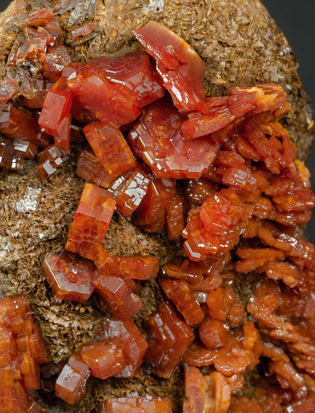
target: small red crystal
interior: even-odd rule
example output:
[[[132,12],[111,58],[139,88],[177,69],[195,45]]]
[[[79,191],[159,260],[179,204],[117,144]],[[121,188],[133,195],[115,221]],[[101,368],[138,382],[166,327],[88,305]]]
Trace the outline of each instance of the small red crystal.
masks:
[[[35,157],[37,150],[37,146],[31,142],[19,140],[20,139],[15,139],[13,143],[14,149],[16,152],[20,153],[22,157],[30,159],[32,159]]]
[[[164,86],[171,93],[175,106],[182,112],[188,112],[195,110],[203,106],[205,95],[204,87],[202,82],[204,71],[203,61],[191,47],[190,45],[162,24],[155,21],[151,21],[143,27],[133,32],[140,43],[147,48],[147,52],[157,60],[157,69],[163,80]]]
[[[195,413],[204,412],[204,409],[206,400],[205,381],[204,377],[198,368],[194,367],[190,367],[186,366],[184,371],[185,375],[185,397],[183,403],[183,413]]]
[[[102,330],[99,334],[99,339],[118,340],[119,346],[124,350],[126,366],[124,370],[116,374],[116,377],[132,378],[139,372],[143,359],[148,347],[146,340],[142,336],[137,327],[132,320],[128,319],[123,320],[107,319],[101,323]]]
[[[136,119],[140,113],[138,100],[136,95],[125,86],[109,82],[106,78],[103,70],[90,64],[86,64],[80,69],[72,73],[68,80],[68,86],[77,98],[80,106],[86,109],[96,116],[96,118],[102,122],[114,122],[118,126],[126,124]]]
[[[53,85],[54,84],[46,81],[47,80],[41,79],[34,79],[34,88],[37,90],[32,98],[28,97],[24,97],[24,102],[23,100],[24,106],[25,106],[32,109],[42,108],[44,103],[45,98],[48,91]]]
[[[57,297],[61,299],[66,299],[77,302],[86,302],[91,295],[94,289],[92,282],[92,276],[96,268],[93,262],[80,257],[76,254],[66,251],[61,251],[60,253],[56,254],[52,252],[48,255],[43,263],[43,266],[49,283],[52,287]]]
[[[115,178],[125,172],[135,169],[137,165],[136,161],[120,130],[117,128],[110,122],[103,123],[99,122],[95,122],[85,126],[83,129],[85,135],[93,150],[106,170]]]
[[[17,170],[21,170],[23,167],[23,162],[24,162],[20,153],[16,151],[14,147],[10,144],[2,142],[0,144],[0,167],[2,167],[6,169]]]
[[[138,166],[133,172],[127,172],[119,177],[111,186],[109,190],[112,192],[113,196],[116,201],[117,205],[117,210],[123,217],[129,216],[137,209],[145,195],[149,186],[150,180],[147,174]]]
[[[72,103],[72,94],[70,90],[67,86],[66,78],[61,77],[49,90],[46,96],[41,114],[38,120],[38,123],[43,130],[50,135],[55,137],[59,137],[63,131],[64,125],[64,120],[69,117]]]
[[[65,46],[56,43],[52,46],[48,46],[45,59],[43,63],[43,67],[41,72],[42,76],[52,82],[56,82],[61,77],[64,67],[71,63],[71,58]]]
[[[174,240],[180,237],[185,226],[184,210],[184,206],[182,201],[177,192],[175,191],[174,195],[168,200],[166,207],[166,230],[167,236],[169,240]]]
[[[96,58],[91,61],[92,64],[101,68],[105,73],[106,78],[115,83],[121,83],[134,92],[138,96],[140,108],[141,107],[145,106],[162,97],[163,97],[164,93],[163,83],[160,77],[150,64],[149,56],[146,52],[138,50],[134,52],[130,52],[120,56],[108,57],[100,57]]]
[[[87,364],[89,367],[93,376],[104,380],[124,370],[126,366],[125,362],[124,351],[116,344],[108,342],[102,341],[97,342],[91,342],[84,345],[80,352],[83,362]]]
[[[44,180],[50,176],[69,159],[69,155],[70,151],[57,148],[55,145],[51,145],[38,154],[39,165],[37,168],[37,173],[40,180]]]
[[[68,235],[68,239],[65,248],[69,251],[76,252],[83,257],[88,258],[93,260],[99,248],[102,243],[106,233],[115,208],[116,202],[112,199],[112,195],[106,190],[98,187],[92,184],[86,184],[83,191],[81,198]]]
[[[150,167],[157,178],[174,178],[178,179],[195,178],[199,179],[201,175],[207,172],[215,157],[219,147],[209,136],[189,141],[185,140],[182,134],[180,127],[186,116],[179,113],[173,105],[166,100],[159,100],[146,107],[138,120],[129,133],[128,137],[128,141],[134,150],[136,155],[143,159]]]
[[[46,49],[48,45],[54,42],[54,38],[41,26],[38,30],[28,27],[24,28],[25,40],[21,45],[16,54],[16,58],[15,63],[17,65],[27,62],[33,63],[35,67],[37,66],[41,67],[41,64],[44,60],[46,56]]]
[[[54,15],[52,11],[46,8],[42,8],[29,15],[26,19],[19,23],[20,27],[25,27],[25,25],[29,25],[35,27],[44,26],[54,20]]]
[[[187,282],[183,280],[176,280],[167,278],[163,278],[158,281],[167,296],[175,305],[177,309],[183,316],[188,325],[191,326],[198,324],[202,321],[205,315],[201,308],[199,304],[195,299],[191,291]]]
[[[143,304],[139,297],[131,292],[123,278],[116,276],[109,275],[99,272],[95,277],[93,281],[96,290],[103,298],[109,310],[112,315],[121,319],[132,318],[140,311],[143,306]]]
[[[55,392],[56,396],[62,399],[71,405],[82,399],[84,397],[86,390],[86,385],[87,381],[91,374],[88,365],[83,362],[82,359],[78,353],[74,353],[70,358],[67,363],[63,368],[56,382],[55,388]]]
[[[84,148],[80,153],[77,163],[77,168],[76,173],[82,178],[86,180],[104,188],[108,188],[111,184],[114,178],[114,177],[110,175],[106,168],[102,165],[99,159],[90,148]]]
[[[180,362],[187,349],[194,339],[194,335],[186,322],[180,320],[169,301],[162,297],[157,311],[147,319],[145,324],[147,333],[148,350],[145,356],[145,361],[153,365],[153,371],[159,376],[165,378],[170,378],[173,374],[176,368]]]
[[[201,324],[199,328],[199,335],[201,340],[208,348],[212,350],[225,346],[228,342],[228,336],[229,328],[224,326],[223,322],[216,320],[212,320],[206,317]]]

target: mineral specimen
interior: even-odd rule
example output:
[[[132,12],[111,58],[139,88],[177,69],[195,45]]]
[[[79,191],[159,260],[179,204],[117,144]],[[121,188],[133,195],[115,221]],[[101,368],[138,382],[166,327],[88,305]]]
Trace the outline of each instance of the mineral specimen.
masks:
[[[151,413],[172,413],[173,404],[171,398],[163,398],[155,396],[147,395],[142,398],[127,397],[123,398],[111,398],[106,400],[100,407],[99,413],[119,413],[123,412],[138,413],[146,412]]]

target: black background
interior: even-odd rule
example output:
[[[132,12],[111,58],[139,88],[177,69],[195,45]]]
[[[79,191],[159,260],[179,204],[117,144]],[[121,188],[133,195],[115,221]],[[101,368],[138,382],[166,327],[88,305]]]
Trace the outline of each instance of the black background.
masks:
[[[302,79],[305,91],[309,94],[315,109],[315,82],[314,78],[315,72],[315,0],[261,0],[268,9],[272,18],[274,18],[278,25],[284,33],[294,51],[295,55],[300,63],[299,73]],[[308,160],[308,166],[312,175],[312,187],[315,188],[315,152],[313,151]],[[309,236],[309,240],[315,243],[315,213],[314,217],[307,227],[307,233]],[[10,2],[9,0],[0,0],[0,11],[4,10]]]

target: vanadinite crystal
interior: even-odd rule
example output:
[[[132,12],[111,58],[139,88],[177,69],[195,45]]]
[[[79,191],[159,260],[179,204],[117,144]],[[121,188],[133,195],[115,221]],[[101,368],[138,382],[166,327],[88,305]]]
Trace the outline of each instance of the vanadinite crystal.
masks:
[[[170,378],[179,364],[187,349],[194,339],[194,334],[186,323],[179,318],[170,302],[164,298],[160,296],[160,303],[156,312],[148,318],[145,324],[147,335],[148,349],[145,356],[145,362],[152,364],[154,373],[163,378]]]
[[[44,180],[51,175],[69,159],[69,153],[70,153],[69,149],[58,149],[55,145],[51,145],[38,154],[38,158],[39,164],[37,168],[37,173],[40,180]]]
[[[13,143],[13,144],[15,151],[21,154],[21,156],[27,158],[32,159],[35,157],[37,150],[37,146],[31,142],[25,141],[23,141],[19,139],[15,139]]]
[[[82,258],[76,254],[66,251],[61,251],[60,253],[56,254],[52,252],[48,255],[43,263],[43,265],[48,281],[58,298],[79,302],[86,302],[92,293],[94,289],[92,282],[92,277],[96,268],[92,261]]]
[[[83,360],[89,367],[93,376],[104,380],[105,379],[119,373],[124,370],[126,365],[125,361],[124,352],[120,346],[120,345],[107,341],[99,341],[95,342],[91,342],[84,345],[80,352],[81,356]]]
[[[84,148],[80,153],[77,163],[77,168],[76,173],[82,178],[86,180],[104,188],[108,188],[111,184],[114,179],[114,177],[110,175],[106,168],[102,164],[99,159],[90,148]]]
[[[19,294],[0,299],[0,404],[0,410],[4,413],[23,413],[27,411],[31,408],[32,402],[28,400],[27,390],[35,390],[40,388],[40,374],[39,363],[46,363],[50,360],[46,344],[42,337],[40,328],[37,322],[25,296],[22,294]]]
[[[72,36],[74,40],[76,40],[80,37],[82,36],[86,36],[90,34],[95,30],[95,26],[92,24],[86,24],[76,29],[72,30]]]
[[[55,388],[55,392],[56,396],[62,399],[68,403],[73,404],[80,400],[84,397],[86,390],[86,385],[87,381],[91,374],[89,367],[86,363],[83,362],[81,357],[78,353],[74,353],[70,358],[67,363],[63,368],[56,382]]]
[[[102,243],[106,233],[115,208],[116,202],[112,199],[112,195],[106,190],[98,187],[92,184],[86,184],[85,186],[73,221],[68,235],[68,239],[65,248],[69,251],[75,252],[85,258],[94,259],[99,247]]]
[[[43,77],[51,81],[51,82],[55,82],[61,77],[62,73],[64,67],[71,63],[71,58],[65,46],[59,44],[55,44],[47,48],[46,56],[41,73]]]
[[[125,173],[116,180],[111,186],[109,190],[113,193],[113,196],[116,201],[117,205],[117,210],[123,217],[129,216],[137,209],[145,195],[149,186],[150,180],[147,174],[138,166],[134,171]]]
[[[121,319],[132,318],[140,311],[143,306],[141,299],[136,295],[130,291],[126,282],[123,278],[118,275],[113,275],[104,273],[100,272],[96,273],[93,282],[95,289],[102,297],[109,311],[112,315]]]
[[[0,145],[0,167],[7,169],[17,170],[21,170],[23,166],[23,160],[20,153],[17,151],[15,149],[12,145],[7,143],[1,142]]]
[[[43,130],[50,135],[55,137],[59,137],[63,131],[65,121],[69,117],[72,103],[72,94],[70,90],[67,85],[66,79],[62,76],[49,90],[45,98],[41,114],[38,120],[38,123]]]
[[[46,81],[47,80],[41,79],[35,79],[34,82],[34,87],[36,91],[33,97],[31,98],[24,97],[24,101],[23,102],[26,107],[34,109],[41,108],[43,107],[44,101],[48,91],[53,85],[54,84]]]
[[[136,95],[125,86],[108,81],[103,70],[88,63],[70,75],[67,82],[69,87],[73,94],[77,97],[78,103],[82,108],[86,109],[96,116],[96,118],[103,122],[111,121],[116,123],[118,126],[126,124],[136,119],[140,113],[139,103]]]
[[[149,57],[146,52],[138,50],[139,51],[127,53],[121,56],[109,57],[100,57],[96,58],[91,61],[93,65],[97,66],[103,70],[107,79],[115,83],[122,84],[135,93],[139,100],[140,107],[145,106],[162,97],[163,97],[164,93],[163,83],[160,77],[150,64]]]
[[[162,24],[154,21],[151,21],[139,29],[133,32],[141,44],[147,48],[147,52],[157,61],[157,69],[162,78],[165,88],[169,91],[178,110],[182,112],[190,112],[204,106],[205,93],[203,83],[204,66],[202,60],[189,44]]]
[[[86,125],[84,128],[84,133],[93,150],[106,170],[115,178],[125,172],[135,169],[137,165],[136,160],[122,134],[118,128],[111,122],[97,122]]]
[[[163,398],[155,396],[149,395],[144,396],[146,397],[140,398],[129,397],[121,398],[111,398],[106,400],[100,407],[99,413],[140,413],[144,412],[149,413],[172,413],[173,404],[171,398]]]
[[[119,345],[124,351],[126,367],[120,372],[116,374],[116,377],[131,378],[135,376],[139,371],[144,357],[148,347],[146,340],[142,336],[134,322],[129,319],[124,320],[112,319],[107,319],[101,323],[102,331],[98,333],[99,339],[111,340],[119,343]]]
[[[175,178],[179,179],[190,178],[200,178],[202,174],[207,172],[214,159],[219,148],[218,144],[213,141],[210,136],[200,138],[189,141],[185,140],[180,128],[186,117],[178,112],[171,102],[164,100],[159,100],[146,107],[141,116],[129,133],[128,140],[136,155],[143,159],[150,167],[155,176],[159,178]]]

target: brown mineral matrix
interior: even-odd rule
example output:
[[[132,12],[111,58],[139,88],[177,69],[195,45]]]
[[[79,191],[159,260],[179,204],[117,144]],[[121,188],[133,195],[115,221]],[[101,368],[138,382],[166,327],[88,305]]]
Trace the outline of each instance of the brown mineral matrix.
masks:
[[[293,110],[280,122],[287,128],[298,149],[298,158],[305,161],[311,150],[313,127],[309,98],[302,89],[301,81],[297,73],[298,64],[286,39],[259,0],[159,0],[105,0],[97,2],[93,0],[52,0],[50,4],[44,0],[14,0],[5,12],[0,14],[0,79],[9,71],[15,76],[15,68],[7,66],[9,53],[16,52],[23,39],[22,33],[16,24],[32,12],[44,7],[55,7],[55,18],[63,30],[58,42],[66,46],[74,62],[88,62],[93,58],[118,52],[133,51],[141,48],[131,32],[152,20],[160,21],[189,43],[203,60],[205,67],[204,81],[207,97],[225,94],[228,86],[247,86],[264,83],[280,83],[287,94]],[[100,323],[107,314],[101,307],[94,295],[85,303],[75,303],[57,298],[46,281],[42,266],[43,259],[52,251],[57,253],[64,247],[69,229],[79,202],[84,183],[75,173],[76,155],[72,154],[66,164],[47,180],[40,182],[35,173],[37,162],[29,160],[21,172],[12,172],[0,177],[0,296],[22,292],[26,293],[39,321],[50,350],[50,360],[56,362],[69,357],[79,346],[93,339]],[[127,393],[137,391],[139,398],[147,393],[162,397],[173,397],[174,412],[180,412],[184,390],[183,375],[178,373],[169,380],[157,378],[144,366],[134,379],[121,379],[111,378],[105,381],[90,378],[85,398],[72,407],[41,391],[41,401],[48,406],[48,411],[83,413],[96,413],[102,401],[111,397],[126,397]],[[176,254],[164,236],[146,233],[132,225],[129,218],[124,219],[115,214],[111,222],[103,246],[113,255],[130,255],[135,254],[156,255],[162,265]],[[145,305],[135,319],[137,325],[141,330],[144,318],[151,316],[157,307],[157,284],[155,280],[147,280],[137,293]],[[80,27],[84,24],[93,24],[96,28],[90,35],[74,40],[71,33],[74,27]]]

